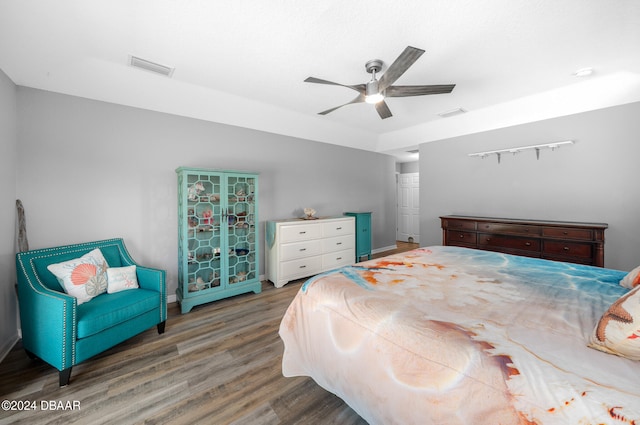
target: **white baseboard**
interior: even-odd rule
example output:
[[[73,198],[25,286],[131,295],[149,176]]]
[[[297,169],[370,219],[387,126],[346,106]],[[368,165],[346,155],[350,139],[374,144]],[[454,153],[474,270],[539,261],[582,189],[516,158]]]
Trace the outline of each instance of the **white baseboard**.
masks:
[[[390,246],[374,249],[372,250],[372,254],[375,254],[386,251],[393,250],[397,249],[397,244],[395,244]]]
[[[15,334],[13,337],[8,339],[0,349],[0,362],[4,360],[5,358],[13,348],[20,338],[18,334]]]

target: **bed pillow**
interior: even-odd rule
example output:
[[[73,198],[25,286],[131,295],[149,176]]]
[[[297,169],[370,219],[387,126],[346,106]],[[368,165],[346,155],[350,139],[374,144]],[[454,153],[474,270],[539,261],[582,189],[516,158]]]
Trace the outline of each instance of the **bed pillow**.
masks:
[[[136,274],[136,268],[135,264],[130,266],[122,267],[112,267],[107,269],[107,292],[110,294],[130,289],[134,289],[139,287]]]
[[[640,266],[638,266],[630,272],[619,282],[621,286],[625,287],[630,289],[639,285],[640,285]]]
[[[96,296],[106,292],[107,288],[107,279],[106,272],[108,265],[101,251],[97,248],[79,258],[59,263],[47,265],[47,269],[54,274],[67,294],[76,298],[78,305],[89,301]]]
[[[637,286],[613,303],[600,319],[591,337],[589,346],[607,353],[614,354],[634,360],[640,360],[640,286]]]

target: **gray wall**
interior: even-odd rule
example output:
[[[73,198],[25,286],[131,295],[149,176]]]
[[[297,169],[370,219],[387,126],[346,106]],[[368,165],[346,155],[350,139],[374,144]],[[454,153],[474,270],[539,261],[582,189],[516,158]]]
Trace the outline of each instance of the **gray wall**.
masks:
[[[610,225],[605,234],[605,266],[613,269],[630,270],[640,264],[640,195],[638,173],[640,154],[640,102],[522,125],[422,144],[420,148],[420,174],[421,246],[441,244],[440,215],[454,214],[554,220],[604,222]],[[573,139],[576,144],[553,151],[542,150],[538,161],[533,150],[513,156],[507,154],[498,165],[495,155],[485,159],[468,157],[469,153],[554,142]]]
[[[303,207],[312,207],[322,216],[339,215],[348,210],[372,210],[373,248],[395,246],[395,161],[391,156],[139,109],[22,87],[18,87],[18,152],[17,193],[25,205],[31,249],[113,237],[123,237],[134,258],[142,264],[167,269],[169,294],[174,294],[177,286],[177,188],[175,168],[185,166],[260,172],[259,217],[262,229],[266,220],[299,216]],[[261,233],[261,250],[265,240]]]
[[[0,360],[10,350],[18,338],[17,329],[17,302],[14,287],[16,281],[15,274],[15,228],[16,218],[15,211],[16,189],[16,163],[17,141],[16,118],[17,114],[16,101],[16,87],[10,79],[0,69],[0,236]]]
[[[403,174],[412,173],[417,173],[420,171],[419,168],[419,161],[411,161],[413,162],[400,163],[399,166],[399,173]]]

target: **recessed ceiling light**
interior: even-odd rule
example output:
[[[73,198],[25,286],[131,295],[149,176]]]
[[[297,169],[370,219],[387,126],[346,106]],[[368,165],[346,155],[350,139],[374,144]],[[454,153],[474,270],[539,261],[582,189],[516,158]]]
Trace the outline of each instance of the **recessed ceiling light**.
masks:
[[[585,67],[587,68],[582,68],[574,72],[572,75],[576,77],[585,77],[590,76],[593,72],[593,68],[589,67]]]

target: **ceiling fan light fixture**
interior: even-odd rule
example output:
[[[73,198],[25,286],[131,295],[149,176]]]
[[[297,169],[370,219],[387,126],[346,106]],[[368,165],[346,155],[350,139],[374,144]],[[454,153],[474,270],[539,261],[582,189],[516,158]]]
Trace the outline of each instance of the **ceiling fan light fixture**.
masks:
[[[380,102],[384,99],[384,95],[379,92],[378,85],[378,80],[372,80],[366,84],[365,102],[371,104],[375,104]]]

